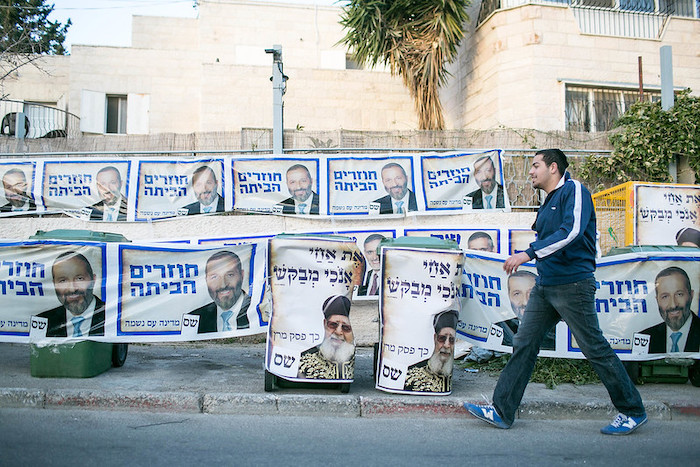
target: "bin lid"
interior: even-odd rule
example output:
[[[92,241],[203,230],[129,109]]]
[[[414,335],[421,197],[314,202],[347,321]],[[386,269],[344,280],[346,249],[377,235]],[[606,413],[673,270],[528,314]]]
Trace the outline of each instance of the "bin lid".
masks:
[[[99,232],[83,229],[57,229],[48,231],[39,230],[33,235],[29,237],[32,240],[64,240],[83,241],[106,242],[130,242],[127,238],[120,234],[107,232]]]
[[[405,236],[395,238],[386,238],[382,240],[379,245],[378,250],[385,246],[388,247],[401,247],[420,248],[443,249],[453,249],[460,250],[459,245],[456,241],[449,239],[443,239],[435,237]]]
[[[611,256],[630,253],[643,252],[681,252],[685,253],[700,252],[699,248],[692,246],[664,245],[628,245],[630,246],[612,247],[605,256]]]

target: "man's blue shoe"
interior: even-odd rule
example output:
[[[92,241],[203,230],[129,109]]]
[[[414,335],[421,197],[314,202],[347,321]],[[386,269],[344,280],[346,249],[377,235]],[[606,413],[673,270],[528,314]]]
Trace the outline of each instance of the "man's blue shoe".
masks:
[[[482,406],[468,403],[464,403],[464,407],[475,417],[484,421],[496,427],[503,429],[509,429],[511,425],[503,421],[494,407],[490,405]]]
[[[629,417],[621,413],[620,413],[609,425],[601,429],[601,433],[611,435],[626,435],[630,434],[648,421],[647,415],[645,414],[639,417]]]

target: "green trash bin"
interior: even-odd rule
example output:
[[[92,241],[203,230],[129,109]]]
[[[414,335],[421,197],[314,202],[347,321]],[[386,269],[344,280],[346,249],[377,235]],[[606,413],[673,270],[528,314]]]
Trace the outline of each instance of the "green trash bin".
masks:
[[[128,350],[128,344],[116,344],[86,340],[72,343],[42,345],[30,344],[30,360],[31,376],[36,377],[53,377],[86,378],[98,375],[108,370],[113,366],[119,367],[124,364]],[[61,240],[107,242],[129,242],[124,236],[119,234],[86,230],[59,229],[50,231],[38,231],[29,239],[34,240]]]
[[[628,374],[634,383],[672,383],[685,384],[689,379],[693,386],[700,387],[700,360],[668,357],[663,359],[648,361],[627,361],[623,362]],[[697,252],[698,248],[690,246],[662,245],[632,245],[621,247],[613,247],[606,256],[611,256],[630,253],[645,252]]]

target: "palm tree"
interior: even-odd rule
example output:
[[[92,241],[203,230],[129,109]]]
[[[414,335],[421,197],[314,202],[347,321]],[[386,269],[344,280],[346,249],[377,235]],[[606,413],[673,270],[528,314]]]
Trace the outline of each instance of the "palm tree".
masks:
[[[352,0],[343,10],[340,23],[348,32],[340,42],[349,47],[358,62],[372,66],[379,64],[388,65],[393,75],[400,75],[414,100],[419,119],[419,129],[434,130],[444,129],[443,109],[439,99],[438,88],[444,84],[448,75],[446,66],[456,58],[457,48],[464,35],[463,24],[469,20],[466,10],[470,0]]]

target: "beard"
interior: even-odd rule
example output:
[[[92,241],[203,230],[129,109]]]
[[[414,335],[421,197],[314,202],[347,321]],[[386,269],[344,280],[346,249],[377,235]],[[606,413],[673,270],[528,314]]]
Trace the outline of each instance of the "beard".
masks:
[[[691,312],[689,308],[681,307],[676,307],[678,308],[669,309],[664,312],[664,320],[669,328],[674,331],[678,331],[685,323],[690,316]],[[676,316],[668,316],[668,313],[672,313],[679,312],[681,313]]]
[[[224,310],[228,310],[232,308],[237,302],[241,295],[241,290],[239,287],[238,289],[231,287],[225,287],[216,290],[213,294],[211,290],[209,291],[211,296],[213,297],[216,304]],[[219,297],[220,292],[231,292],[229,298]]]
[[[440,359],[441,355],[439,352],[435,352],[428,361],[428,367],[430,371],[436,374],[448,376],[452,374],[454,358],[452,354],[450,354],[448,359],[444,362]]]
[[[327,337],[319,347],[319,350],[321,354],[326,360],[338,363],[350,362],[355,352],[355,345],[347,342],[346,341],[334,342],[335,339],[331,337]]]
[[[92,301],[92,295],[88,296],[88,292],[75,291],[68,294],[62,294],[60,301],[70,313],[76,316],[81,315],[88,307]]]

